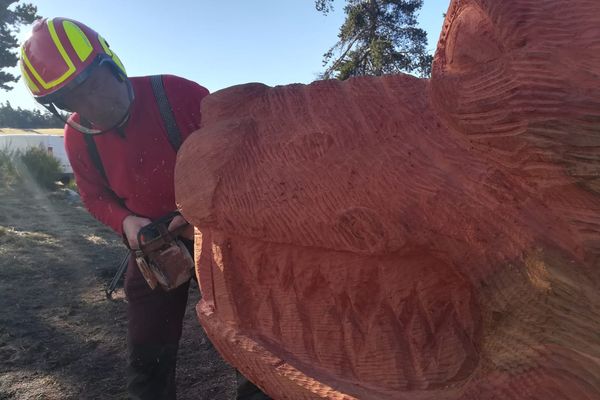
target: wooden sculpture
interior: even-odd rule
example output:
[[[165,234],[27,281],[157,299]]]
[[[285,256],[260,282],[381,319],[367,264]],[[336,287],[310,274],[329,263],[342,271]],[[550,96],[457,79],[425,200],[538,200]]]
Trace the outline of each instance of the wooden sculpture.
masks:
[[[275,399],[382,399],[423,400],[600,399],[600,2],[596,0],[453,0],[446,17],[430,80],[404,75],[362,78],[273,87],[250,83],[213,93],[203,104],[203,127],[189,138],[178,155],[175,191],[184,216],[197,227],[196,262],[203,298],[196,308],[203,327],[224,357]]]

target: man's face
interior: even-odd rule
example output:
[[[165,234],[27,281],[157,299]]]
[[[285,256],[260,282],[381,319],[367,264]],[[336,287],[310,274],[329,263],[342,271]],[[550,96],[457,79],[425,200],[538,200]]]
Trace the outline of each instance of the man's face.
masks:
[[[62,101],[65,107],[71,111],[78,113],[82,118],[92,123],[98,128],[107,129],[117,125],[125,116],[131,103],[126,82],[118,80],[115,75],[108,65],[104,64],[94,70],[87,80],[68,93],[63,96]]]

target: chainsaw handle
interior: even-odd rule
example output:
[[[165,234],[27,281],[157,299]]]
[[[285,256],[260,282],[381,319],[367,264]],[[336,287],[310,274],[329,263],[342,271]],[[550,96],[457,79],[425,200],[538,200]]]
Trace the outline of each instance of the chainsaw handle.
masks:
[[[179,236],[185,229],[189,227],[190,224],[189,223],[185,223],[170,231],[168,232],[174,237],[179,237]]]
[[[181,215],[182,214],[178,211],[173,211],[153,221],[151,225],[160,225],[162,224],[167,225],[177,216]]]
[[[174,238],[180,234],[182,230],[186,228],[188,224],[182,225],[172,231],[168,231],[168,225],[175,217],[181,215],[179,211],[175,211],[155,220],[151,223],[141,228],[137,235],[138,244],[141,248],[141,244],[159,237],[166,237],[170,236]]]

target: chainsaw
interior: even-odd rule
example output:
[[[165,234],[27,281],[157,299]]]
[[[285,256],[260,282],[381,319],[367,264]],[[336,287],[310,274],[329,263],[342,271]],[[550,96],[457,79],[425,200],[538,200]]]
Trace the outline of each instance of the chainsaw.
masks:
[[[174,212],[156,220],[140,229],[137,236],[139,249],[131,250],[121,264],[106,293],[107,297],[110,298],[116,287],[119,280],[125,272],[129,256],[134,256],[139,269],[150,288],[154,289],[159,286],[165,291],[169,291],[178,287],[189,280],[193,276],[194,262],[192,256],[185,245],[178,236],[190,225],[184,224],[169,232],[168,228],[169,224],[180,212]]]
[[[141,228],[138,234],[139,249],[133,251],[137,264],[148,285],[154,290],[159,284],[163,290],[168,291],[176,288],[191,279],[194,267],[194,261],[184,243],[180,240],[179,236],[189,225],[185,224],[171,231],[168,230],[168,225],[179,212],[173,212]]]

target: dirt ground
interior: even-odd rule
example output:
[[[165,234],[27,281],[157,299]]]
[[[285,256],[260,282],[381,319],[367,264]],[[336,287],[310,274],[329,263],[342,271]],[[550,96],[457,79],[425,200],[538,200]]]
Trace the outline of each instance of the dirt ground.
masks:
[[[107,300],[104,291],[124,254],[124,248],[117,235],[94,220],[77,201],[67,196],[65,190],[47,194],[30,184],[19,186],[0,182],[0,399],[125,399],[126,305],[122,290],[117,291],[114,302]],[[207,339],[195,316],[194,307],[200,297],[197,286],[193,284],[180,348],[177,380],[179,399],[231,399],[234,395],[234,372],[223,361]]]

